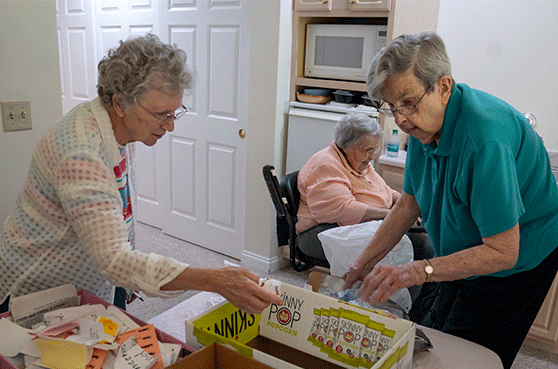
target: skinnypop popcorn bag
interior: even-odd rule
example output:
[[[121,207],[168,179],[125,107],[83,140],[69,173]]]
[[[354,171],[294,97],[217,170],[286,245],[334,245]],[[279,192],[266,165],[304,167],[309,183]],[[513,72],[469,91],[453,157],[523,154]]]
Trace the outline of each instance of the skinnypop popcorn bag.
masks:
[[[395,331],[387,328],[384,328],[381,332],[380,338],[379,339],[379,343],[377,351],[376,360],[380,360],[390,348],[391,347],[391,343],[395,334]]]
[[[325,345],[327,350],[332,350],[336,342],[339,325],[340,310],[332,307],[330,309],[329,327],[325,341]]]
[[[361,353],[360,351],[361,366],[369,368],[377,361],[377,351],[380,340],[381,333],[385,329],[385,325],[377,322],[371,319],[365,324],[366,328],[361,344]]]
[[[310,334],[307,339],[308,341],[314,343],[312,344],[317,345],[317,338],[320,326],[321,316],[321,308],[314,308],[314,318],[312,328]]]
[[[330,309],[328,308],[321,308],[321,315],[320,326],[318,332],[317,341],[317,346],[321,348],[325,347],[325,343],[328,333],[329,329],[330,315]]]
[[[342,308],[340,308],[339,321],[339,325],[336,343],[334,349],[335,352],[331,354],[331,357],[353,366],[359,366],[359,361],[361,344],[365,329],[365,324],[369,321],[369,317],[363,314]]]

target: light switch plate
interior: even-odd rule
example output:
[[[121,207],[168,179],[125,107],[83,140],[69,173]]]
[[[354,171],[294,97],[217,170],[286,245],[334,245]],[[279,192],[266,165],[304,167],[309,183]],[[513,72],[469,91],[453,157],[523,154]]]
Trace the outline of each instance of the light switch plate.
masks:
[[[6,132],[11,131],[24,130],[28,130],[32,129],[30,101],[19,101],[15,102],[1,102],[2,112],[2,116],[4,131]]]

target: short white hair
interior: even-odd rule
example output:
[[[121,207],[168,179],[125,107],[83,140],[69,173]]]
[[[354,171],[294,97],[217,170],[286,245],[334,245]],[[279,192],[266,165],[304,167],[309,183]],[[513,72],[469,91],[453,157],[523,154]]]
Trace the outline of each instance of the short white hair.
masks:
[[[381,139],[383,135],[383,130],[377,120],[363,113],[352,112],[347,114],[346,114],[336,123],[334,133],[335,131],[335,138],[334,140],[337,146],[343,150],[350,149],[355,146],[360,138],[365,135],[371,135]]]

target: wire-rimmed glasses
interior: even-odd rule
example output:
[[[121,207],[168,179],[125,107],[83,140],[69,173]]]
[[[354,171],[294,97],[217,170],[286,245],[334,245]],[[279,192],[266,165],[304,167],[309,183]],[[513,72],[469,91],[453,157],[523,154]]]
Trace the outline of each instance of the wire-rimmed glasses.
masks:
[[[381,108],[383,107],[378,108],[378,111],[384,115],[388,117],[394,117],[395,113],[396,112],[402,115],[407,116],[413,114],[417,111],[417,106],[421,101],[428,91],[430,87],[431,86],[429,86],[415,104],[404,104],[394,109],[386,108]]]
[[[183,116],[187,111],[188,113],[188,108],[183,105],[177,110],[173,113],[155,113],[146,108],[140,104],[137,104],[149,113],[154,117],[158,119],[158,123],[161,125],[165,124],[167,122],[171,119],[176,120]]]

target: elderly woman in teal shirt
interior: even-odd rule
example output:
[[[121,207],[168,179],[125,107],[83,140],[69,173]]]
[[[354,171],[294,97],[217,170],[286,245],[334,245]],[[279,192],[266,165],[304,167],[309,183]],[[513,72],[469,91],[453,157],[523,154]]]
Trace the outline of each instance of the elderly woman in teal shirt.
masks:
[[[384,302],[398,289],[435,281],[439,291],[429,326],[472,341],[491,349],[499,355],[505,368],[510,367],[540,308],[558,270],[558,190],[542,140],[531,127],[523,115],[502,100],[463,84],[456,84],[451,75],[451,66],[442,39],[433,32],[424,32],[419,35],[402,35],[376,55],[369,70],[367,86],[371,98],[383,102],[380,112],[393,117],[400,129],[411,136],[405,169],[404,192],[373,238],[344,277],[348,286],[357,280],[362,280],[361,297],[371,303]],[[420,215],[432,240],[437,257],[395,267],[377,264],[393,247]]]

